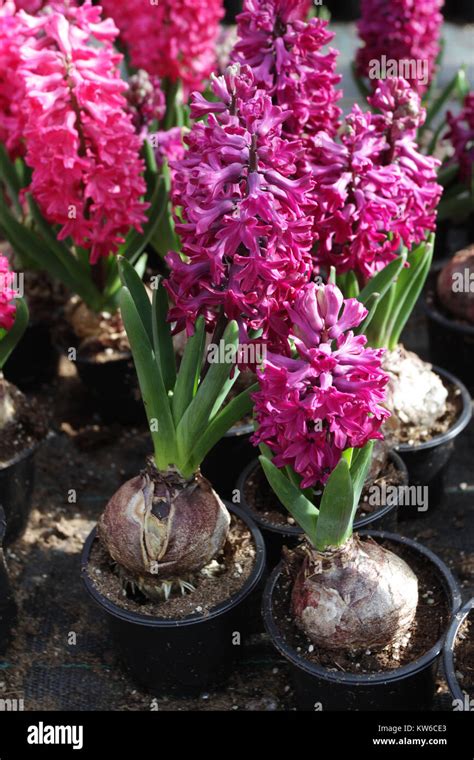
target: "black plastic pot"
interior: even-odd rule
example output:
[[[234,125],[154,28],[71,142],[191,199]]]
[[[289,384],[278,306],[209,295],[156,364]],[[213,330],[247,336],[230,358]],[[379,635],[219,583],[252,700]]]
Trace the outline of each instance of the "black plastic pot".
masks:
[[[0,468],[0,507],[4,510],[7,525],[4,544],[8,545],[21,536],[25,529],[31,509],[31,503],[35,473],[35,454],[40,444],[36,443],[16,456],[8,463]]]
[[[201,464],[201,473],[209,480],[216,491],[224,498],[232,500],[232,491],[235,486],[236,481],[243,469],[255,456],[256,449],[250,442],[250,438],[254,431],[253,424],[232,427],[207,455]]]
[[[330,670],[310,662],[288,644],[279,629],[274,617],[272,599],[282,571],[282,565],[278,565],[272,572],[264,592],[263,603],[263,613],[265,626],[278,652],[290,662],[294,686],[297,709],[313,711],[318,702],[324,711],[331,710],[348,711],[352,710],[363,711],[427,710],[431,709],[435,692],[435,682],[438,660],[443,647],[444,635],[420,658],[402,667],[382,673],[359,674]],[[375,538],[386,539],[409,547],[423,558],[424,562],[431,564],[444,589],[452,616],[458,610],[461,600],[459,589],[451,573],[445,564],[427,548],[405,537],[380,531],[362,531],[360,535],[369,535]]]
[[[7,380],[23,391],[35,389],[46,383],[50,383],[57,375],[59,359],[59,352],[53,341],[50,325],[45,323],[32,323],[27,328],[22,338],[4,367],[4,375]]]
[[[417,506],[407,506],[398,513],[400,519],[424,516],[429,515],[431,510],[439,506],[443,499],[445,481],[449,462],[453,453],[456,439],[469,423],[472,416],[472,408],[471,397],[465,386],[450,372],[433,365],[433,370],[444,380],[456,386],[459,390],[462,401],[462,408],[459,416],[453,426],[443,434],[437,435],[430,440],[416,445],[400,444],[394,447],[407,467],[410,486],[428,486],[428,508],[422,512]]]
[[[359,0],[325,0],[320,4],[325,6],[331,12],[331,21],[350,21],[358,19],[360,16],[360,4]]]
[[[474,391],[474,327],[466,323],[464,324],[444,314],[438,307],[434,289],[434,280],[438,271],[434,271],[428,283],[423,302],[423,306],[428,319],[428,327],[430,358],[432,362],[451,371],[465,383],[472,394]]]
[[[6,521],[4,511],[0,505],[0,660],[4,655],[7,647],[11,639],[11,632],[16,619],[17,610],[10,583],[3,550],[3,544],[6,528]]]
[[[450,220],[439,221],[436,228],[436,232],[434,252],[434,260],[440,260],[449,259],[457,252],[469,246],[474,240],[474,215],[470,215],[467,220],[460,224],[456,224]]]
[[[240,504],[258,525],[265,539],[267,562],[267,567],[272,568],[281,561],[282,547],[294,548],[303,535],[302,529],[297,525],[274,525],[263,518],[245,499],[245,483],[259,465],[258,459],[253,459],[241,473],[235,487],[240,493]],[[363,529],[396,530],[397,522],[398,503],[383,506],[371,513],[357,519],[354,524],[354,529],[358,531]],[[402,474],[403,478],[400,485],[408,486],[408,473],[405,465],[401,458],[394,452],[390,452],[389,457],[391,461]],[[286,511],[283,506],[281,511]]]
[[[474,597],[467,601],[453,619],[448,630],[444,647],[443,658],[445,674],[449,689],[453,698],[453,706],[460,710],[473,710],[474,706],[474,694],[466,696],[457,679],[455,663],[455,648],[456,640],[460,627],[468,617],[474,608]]]
[[[193,696],[208,688],[226,680],[241,655],[243,642],[249,630],[253,598],[259,587],[265,568],[265,550],[263,538],[258,528],[243,510],[232,505],[228,505],[229,510],[243,520],[251,531],[256,548],[256,562],[253,572],[239,592],[215,607],[205,616],[195,614],[183,619],[164,619],[129,612],[113,603],[98,591],[88,576],[86,570],[92,545],[96,537],[96,528],[91,532],[84,546],[81,573],[86,589],[96,603],[107,616],[108,623],[122,660],[136,682],[154,694],[172,694],[178,696]],[[240,635],[240,645],[236,645],[236,634]]]
[[[78,352],[76,363],[77,370],[82,382],[87,388],[97,407],[97,411],[105,422],[110,423],[119,422],[123,424],[138,424],[146,419],[133,360],[131,353],[127,353],[119,358],[112,358],[104,362],[97,361],[94,357],[81,356]]]

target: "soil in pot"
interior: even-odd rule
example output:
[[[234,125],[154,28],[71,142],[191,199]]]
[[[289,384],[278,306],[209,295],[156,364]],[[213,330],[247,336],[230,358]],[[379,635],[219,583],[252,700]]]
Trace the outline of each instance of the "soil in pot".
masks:
[[[458,629],[455,642],[454,653],[455,674],[458,682],[463,692],[468,695],[470,699],[474,700],[474,612],[472,609],[471,612]]]
[[[401,667],[419,658],[433,646],[446,629],[449,619],[449,611],[444,590],[434,572],[423,560],[404,546],[385,541],[381,544],[398,555],[407,562],[418,578],[419,586],[419,599],[416,616],[411,628],[401,644],[389,646],[379,652],[364,651],[356,653],[333,652],[315,648],[305,634],[297,628],[289,614],[292,583],[291,573],[287,573],[283,576],[274,599],[275,618],[287,642],[306,659],[310,662],[329,669],[349,673],[377,673]],[[288,562],[299,561],[294,552],[289,557]]]
[[[34,482],[34,455],[39,444],[47,435],[50,420],[45,410],[37,403],[24,396],[16,387],[5,381],[0,381],[0,391],[14,407],[13,417],[3,426],[0,437],[0,505],[4,510],[7,524],[5,543],[7,545],[17,538],[25,529],[31,507],[31,499]]]
[[[87,572],[98,591],[110,601],[128,611],[167,619],[182,619],[197,613],[204,616],[214,607],[239,591],[247,580],[255,566],[256,550],[250,530],[239,518],[232,516],[231,527],[223,552],[204,569],[188,580],[196,590],[185,595],[175,591],[168,600],[159,602],[149,600],[138,590],[128,587],[125,591],[122,579],[114,564],[98,539],[93,543]]]
[[[94,314],[75,296],[66,304],[64,325],[58,333],[58,339],[67,357],[74,362],[81,380],[88,389],[96,404],[97,410],[103,420],[108,423],[119,422],[125,424],[142,422],[146,420],[136,374],[127,336],[119,313],[111,314],[106,313]]]
[[[275,646],[291,664],[298,709],[314,710],[317,702],[323,710],[426,710],[431,709],[434,697],[437,660],[442,649],[445,631],[460,602],[459,590],[447,567],[434,555],[422,546],[395,534],[374,532],[363,540],[375,540],[405,560],[418,577],[419,598],[415,617],[410,627],[397,644],[392,644],[379,651],[364,650],[351,652],[332,651],[316,647],[297,627],[290,611],[290,600],[295,570],[299,568],[301,560],[298,549],[288,554],[286,563],[282,562],[272,573],[265,590],[263,607],[265,624]]]

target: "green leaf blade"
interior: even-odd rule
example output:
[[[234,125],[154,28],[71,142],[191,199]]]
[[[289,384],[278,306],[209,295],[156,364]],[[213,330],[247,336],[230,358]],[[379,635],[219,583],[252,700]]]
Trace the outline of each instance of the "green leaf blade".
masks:
[[[291,483],[284,473],[275,466],[267,457],[262,455],[259,460],[270,485],[280,501],[290,513],[312,543],[316,546],[317,526],[319,520],[318,511],[314,504],[305,497],[301,490]]]
[[[324,551],[331,547],[336,547],[342,545],[349,538],[352,533],[354,494],[349,465],[345,458],[341,458],[338,464],[329,477],[323,492],[316,529],[314,544],[318,550]]]

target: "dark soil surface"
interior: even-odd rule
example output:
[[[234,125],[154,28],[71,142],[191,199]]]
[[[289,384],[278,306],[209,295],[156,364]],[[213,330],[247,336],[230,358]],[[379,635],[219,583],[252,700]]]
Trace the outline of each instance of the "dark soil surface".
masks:
[[[26,533],[5,552],[19,608],[18,624],[12,644],[0,666],[0,698],[24,698],[25,709],[74,710],[220,710],[270,711],[295,709],[287,664],[275,651],[264,634],[256,634],[244,644],[243,664],[225,688],[200,695],[198,699],[178,700],[164,697],[157,700],[139,689],[121,669],[104,621],[82,587],[80,576],[80,555],[84,541],[94,525],[107,500],[123,482],[141,471],[150,448],[146,428],[103,423],[94,413],[94,407],[78,380],[72,362],[63,361],[59,383],[40,395],[54,414],[54,435],[46,440],[37,455],[37,479],[31,516]],[[443,558],[460,580],[465,600],[474,594],[474,472],[472,468],[474,427],[472,423],[457,440],[443,503],[437,510],[400,524],[400,532],[424,543]],[[424,320],[416,315],[403,341],[409,349],[419,351],[425,359],[426,334]],[[436,709],[453,709],[440,671]]]
[[[0,393],[10,399],[15,411],[15,415],[11,422],[7,423],[0,433],[0,469],[6,465],[14,459],[31,448],[44,439],[48,432],[49,422],[47,410],[43,404],[39,403],[34,399],[30,399],[4,379],[0,378]]]
[[[183,595],[178,588],[173,588],[168,599],[156,602],[146,599],[139,589],[131,589],[129,584],[124,584],[108,554],[98,539],[93,543],[88,568],[88,575],[100,593],[120,607],[135,613],[162,618],[185,618],[191,615],[205,617],[212,609],[240,590],[249,577],[255,565],[255,545],[250,531],[242,520],[232,515],[229,535],[221,553],[202,571],[184,579],[192,584],[194,592]]]
[[[282,575],[276,590],[274,600],[274,612],[279,628],[283,632],[286,642],[297,651],[308,661],[329,669],[355,673],[381,672],[401,667],[419,658],[429,650],[443,634],[449,619],[449,612],[444,591],[439,580],[431,568],[407,548],[385,541],[384,546],[404,559],[417,576],[419,597],[415,619],[407,633],[398,644],[391,645],[378,652],[366,651],[348,654],[341,652],[330,652],[316,648],[304,633],[297,628],[290,614],[291,606],[290,602],[292,583],[292,578],[288,574]]]

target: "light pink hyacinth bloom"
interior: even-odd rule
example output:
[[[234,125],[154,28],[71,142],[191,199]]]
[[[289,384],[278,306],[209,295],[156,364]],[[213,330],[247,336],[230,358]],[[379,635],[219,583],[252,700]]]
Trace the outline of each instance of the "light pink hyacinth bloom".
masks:
[[[23,83],[23,98],[24,136],[27,149],[25,159],[33,171],[29,189],[49,223],[60,225],[59,241],[71,237],[74,243],[89,250],[91,263],[96,263],[100,257],[116,252],[131,227],[141,231],[147,207],[142,198],[146,188],[142,173],[145,165],[139,155],[141,141],[135,133],[124,95],[126,85],[119,75],[118,65],[121,59],[112,46],[118,31],[111,20],[101,21],[101,9],[88,3],[78,8],[69,7],[65,14],[56,11],[35,17],[19,12],[26,31],[26,41],[22,44],[19,76]]]
[[[120,30],[121,36],[127,47],[131,62],[134,67],[144,69],[150,74],[174,82],[179,79],[183,82],[186,93],[196,89],[204,89],[206,80],[216,67],[216,43],[219,32],[219,22],[224,15],[223,0],[160,0],[155,5],[147,0],[103,0],[104,11],[115,21]]]
[[[301,478],[301,488],[324,485],[346,448],[363,446],[370,440],[381,438],[380,427],[389,414],[383,405],[388,377],[380,368],[384,349],[367,349],[364,335],[355,336],[352,329],[358,326],[368,312],[357,299],[344,299],[338,288],[331,284],[321,286],[311,283],[302,288],[293,303],[287,304],[297,358],[269,352],[263,366],[259,371],[260,390],[254,395],[255,415],[258,427],[251,441],[256,445],[265,443],[274,454],[273,462],[278,467],[290,466]]]

